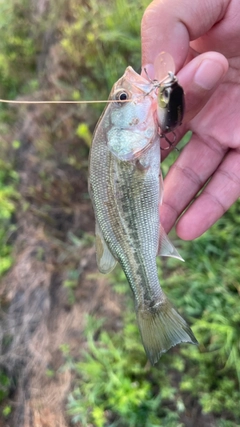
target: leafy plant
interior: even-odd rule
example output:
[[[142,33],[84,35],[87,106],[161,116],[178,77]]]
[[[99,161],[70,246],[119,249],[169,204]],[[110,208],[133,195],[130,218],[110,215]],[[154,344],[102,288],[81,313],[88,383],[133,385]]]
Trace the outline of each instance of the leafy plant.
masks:
[[[123,330],[113,334],[104,331],[96,333],[98,327],[86,327],[88,349],[82,362],[73,363],[73,368],[80,378],[69,398],[68,409],[74,422],[81,422],[83,426],[130,426],[181,425],[183,414],[192,409],[188,407],[189,396],[193,399],[194,405],[199,405],[204,413],[215,413],[217,426],[236,426],[240,416],[239,402],[240,398],[239,384],[240,354],[239,327],[240,323],[239,306],[239,251],[238,246],[239,236],[240,200],[207,232],[195,241],[178,243],[180,251],[186,262],[180,265],[173,259],[159,259],[159,276],[164,290],[180,311],[191,321],[194,332],[199,341],[199,346],[180,346],[161,358],[157,368],[151,368],[147,365],[136,324],[136,320],[132,308],[132,303],[127,296],[130,292],[122,271],[119,267],[111,274],[110,281],[114,283],[115,291],[126,294],[127,302]]]
[[[96,0],[89,0],[87,3],[76,0],[69,1],[69,10],[72,18],[69,23],[63,22],[61,27],[62,39],[61,44],[66,54],[69,65],[69,82],[77,80],[78,99],[86,99],[95,100],[105,99],[114,83],[124,71],[127,66],[131,65],[138,71],[140,67],[140,23],[144,8],[148,5],[148,1],[144,0],[139,0],[134,2],[130,2],[126,0],[118,0],[114,2],[108,0],[103,3]],[[91,107],[99,113],[103,106],[96,105]],[[76,97],[76,88],[71,96]]]
[[[193,329],[200,343],[199,348],[190,347],[188,351],[182,350],[181,352],[187,360],[188,368],[182,379],[181,386],[182,390],[190,392],[198,398],[205,412],[212,412],[220,414],[232,414],[236,420],[240,418],[240,412],[238,403],[240,398],[240,352],[239,329],[240,322],[239,307],[239,260],[240,256],[238,250],[240,201],[238,201],[211,229],[200,238],[193,242],[185,243],[185,257],[187,269],[184,268],[185,278],[180,274],[174,273],[165,283],[169,286],[174,297],[179,304],[186,306],[186,310],[190,316],[195,316]],[[185,292],[183,292],[184,285],[185,280]]]
[[[35,55],[36,51],[34,46],[33,37],[29,37],[33,28],[33,22],[31,22],[31,8],[29,0],[24,0],[20,2],[18,0],[14,0],[9,2],[0,2],[0,29],[2,37],[0,39],[0,84],[2,96],[9,96],[9,98],[13,98],[19,95],[19,91],[25,84],[27,80],[27,76],[32,76],[32,73],[35,67]]]
[[[0,160],[0,277],[11,267],[13,261],[11,253],[12,251],[12,246],[10,243],[12,233],[15,231],[15,226],[11,222],[11,218],[14,212],[16,207],[15,203],[18,197],[16,187],[18,179],[18,175],[11,169],[11,164]]]
[[[167,374],[167,367],[165,363],[160,376],[158,371],[150,368],[146,361],[145,355],[140,341],[138,332],[133,321],[133,314],[126,315],[123,330],[115,334],[102,331],[97,343],[94,338],[97,331],[94,320],[89,317],[86,327],[86,334],[88,342],[88,350],[83,361],[72,364],[81,381],[75,388],[69,397],[68,404],[68,411],[74,422],[80,422],[84,427],[92,424],[97,427],[102,427],[106,425],[117,426],[141,426],[152,427],[159,426],[160,420],[173,427],[179,420],[179,415],[184,407],[182,400],[177,395],[177,390],[171,384],[170,378]],[[175,411],[170,411],[162,405],[167,400],[175,407]],[[161,380],[161,393],[158,387]]]

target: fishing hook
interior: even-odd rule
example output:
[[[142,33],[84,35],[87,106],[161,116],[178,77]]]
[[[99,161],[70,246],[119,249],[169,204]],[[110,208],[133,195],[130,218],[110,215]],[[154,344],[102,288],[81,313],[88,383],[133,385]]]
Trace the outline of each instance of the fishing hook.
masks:
[[[165,133],[161,133],[160,136],[160,138],[164,138],[167,143],[168,143],[168,147],[166,148],[161,147],[160,146],[161,150],[166,151],[170,149],[170,148],[174,146],[174,144],[176,141],[177,136],[175,132],[173,130],[172,132],[173,136],[173,140],[172,141],[167,137]],[[174,148],[179,152],[179,149],[175,146]]]

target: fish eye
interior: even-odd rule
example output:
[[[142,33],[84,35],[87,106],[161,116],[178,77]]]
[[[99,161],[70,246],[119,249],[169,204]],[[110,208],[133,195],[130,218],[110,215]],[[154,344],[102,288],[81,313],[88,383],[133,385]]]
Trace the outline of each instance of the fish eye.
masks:
[[[124,92],[122,92],[119,96],[119,100],[126,100],[127,98],[127,94]]]
[[[124,101],[129,99],[129,95],[128,92],[122,89],[119,90],[115,93],[114,98],[117,101]]]

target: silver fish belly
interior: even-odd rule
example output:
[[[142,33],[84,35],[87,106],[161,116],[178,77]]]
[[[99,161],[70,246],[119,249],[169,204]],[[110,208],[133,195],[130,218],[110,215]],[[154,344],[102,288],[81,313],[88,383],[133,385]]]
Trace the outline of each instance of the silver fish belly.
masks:
[[[147,355],[152,364],[156,363],[161,355],[173,346],[181,342],[196,343],[196,339],[188,325],[167,299],[159,284],[156,262],[156,257],[159,251],[159,245],[162,240],[162,247],[171,247],[164,255],[169,255],[176,256],[176,252],[169,241],[166,235],[161,235],[159,223],[159,206],[161,197],[160,180],[160,146],[155,115],[155,96],[153,91],[148,95],[150,84],[129,67],[124,75],[115,85],[110,95],[110,99],[116,99],[116,103],[110,103],[106,108],[96,128],[90,153],[89,168],[89,191],[93,204],[96,220],[96,246],[98,266],[101,272],[106,273],[112,270],[118,261],[122,267],[133,292],[138,322],[143,344]],[[122,104],[118,102],[124,95],[133,100]],[[138,138],[143,137],[138,149]]]

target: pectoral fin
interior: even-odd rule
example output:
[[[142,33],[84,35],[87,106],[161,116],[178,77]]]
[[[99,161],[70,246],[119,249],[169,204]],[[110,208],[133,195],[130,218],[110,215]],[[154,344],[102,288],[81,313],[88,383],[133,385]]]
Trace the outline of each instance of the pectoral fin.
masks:
[[[184,260],[178,252],[168,237],[163,227],[160,224],[159,237],[159,242],[158,255],[161,256],[167,256],[171,257],[176,258],[184,262]]]
[[[98,268],[101,273],[105,274],[111,272],[115,267],[117,263],[117,262],[109,250],[107,245],[105,241],[99,226],[97,222],[96,223],[96,244],[95,242],[96,248],[96,255]]]

